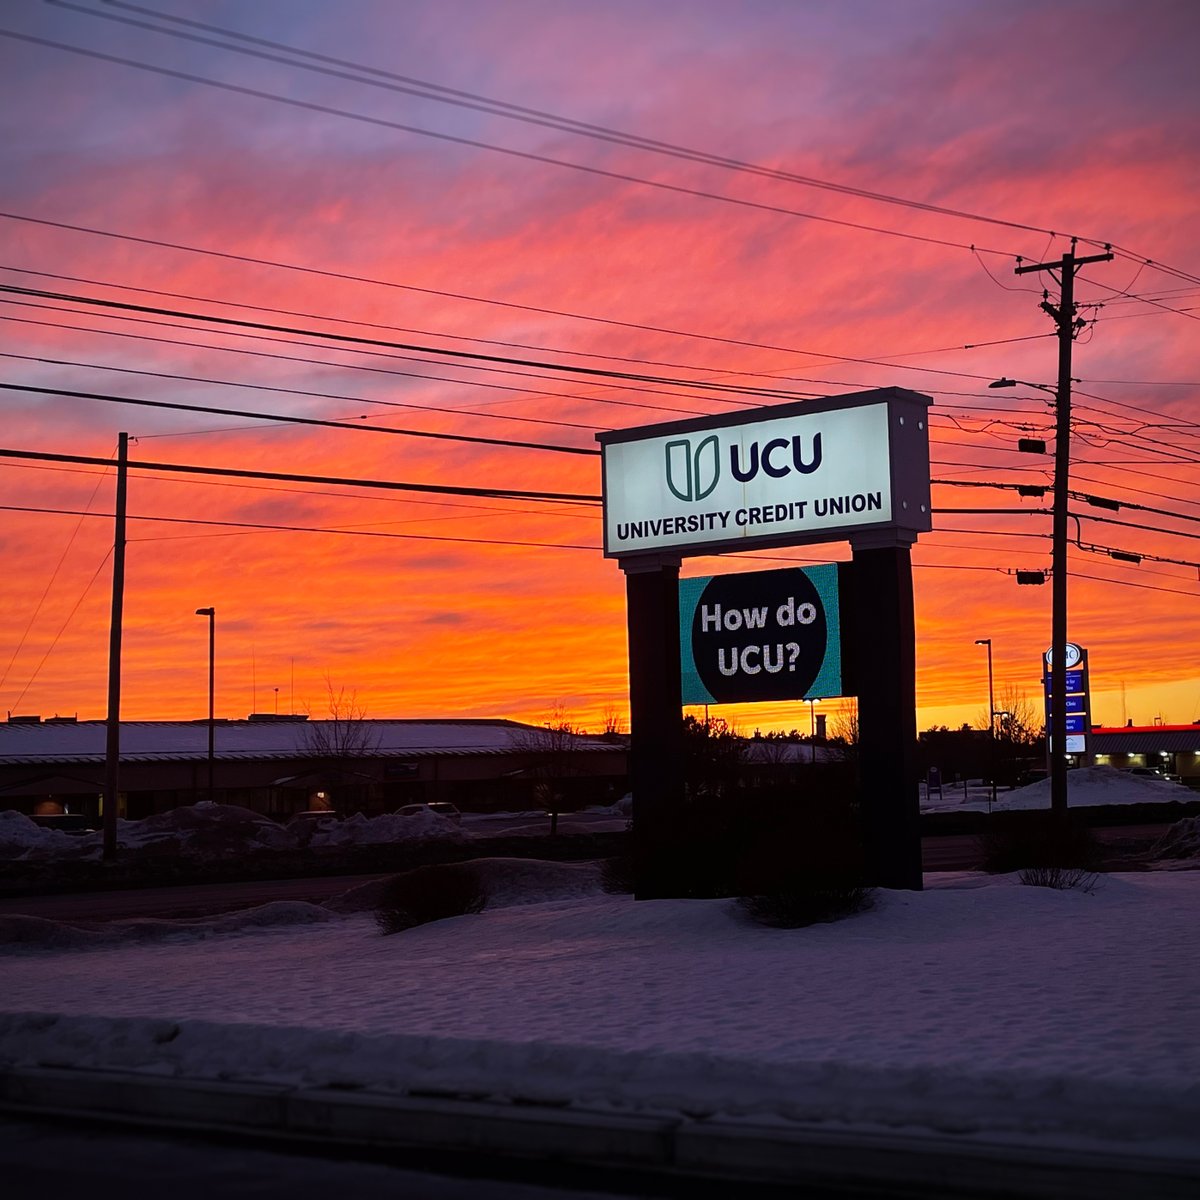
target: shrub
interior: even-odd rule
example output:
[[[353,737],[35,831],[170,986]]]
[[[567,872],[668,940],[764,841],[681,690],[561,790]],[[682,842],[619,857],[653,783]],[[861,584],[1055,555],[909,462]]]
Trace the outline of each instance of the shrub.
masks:
[[[765,894],[741,897],[738,903],[755,923],[780,928],[797,928],[840,919],[871,907],[874,891],[853,880],[814,877]]]
[[[860,822],[851,781],[824,775],[817,787],[803,794],[762,791],[752,835],[743,845],[736,872],[740,907],[757,923],[782,928],[795,928],[838,919],[869,908],[874,893],[866,886]]]
[[[1027,868],[1019,872],[1020,882],[1025,885],[1047,887],[1059,890],[1077,889],[1087,893],[1093,892],[1099,878],[1095,872],[1077,867],[1043,866]]]
[[[626,894],[634,892],[634,878],[633,861],[631,855],[622,855],[603,860],[601,867],[601,881],[604,892],[611,894]]]
[[[1097,866],[1100,856],[1100,847],[1091,829],[1072,813],[1063,818],[1050,811],[1039,810],[992,814],[981,840],[984,870],[990,873],[1006,873],[1023,870],[1068,869],[1090,872]]]
[[[456,916],[479,913],[486,905],[486,895],[478,872],[471,863],[426,865],[393,877],[383,885],[375,913],[376,924],[386,936],[427,923]]]

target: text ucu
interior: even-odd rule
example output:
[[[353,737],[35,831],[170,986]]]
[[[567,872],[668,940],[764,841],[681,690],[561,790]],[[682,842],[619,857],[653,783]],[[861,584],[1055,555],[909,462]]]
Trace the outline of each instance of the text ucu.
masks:
[[[822,460],[821,433],[812,435],[810,456],[806,460],[801,435],[795,435],[790,438],[777,438],[769,441],[760,449],[758,442],[752,442],[747,450],[748,464],[743,466],[740,446],[734,444],[730,446],[730,467],[733,475],[739,482],[748,482],[757,476],[760,469],[771,477],[782,478],[794,471],[803,474],[810,474],[818,469]]]

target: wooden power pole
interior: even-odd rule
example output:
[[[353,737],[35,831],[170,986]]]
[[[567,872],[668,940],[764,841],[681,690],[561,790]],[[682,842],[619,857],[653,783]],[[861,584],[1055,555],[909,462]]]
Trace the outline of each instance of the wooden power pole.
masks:
[[[1075,242],[1072,238],[1072,248],[1057,262],[1017,265],[1016,274],[1049,271],[1060,271],[1061,300],[1056,307],[1046,297],[1040,305],[1056,323],[1059,346],[1058,378],[1056,393],[1056,428],[1052,546],[1052,631],[1049,669],[1051,673],[1051,706],[1048,736],[1051,768],[1051,808],[1057,819],[1065,819],[1067,808],[1066,704],[1068,620],[1067,589],[1068,501],[1070,457],[1070,421],[1073,342],[1086,323],[1078,317],[1074,297],[1075,276],[1079,268],[1087,264],[1113,260],[1112,252],[1078,258],[1074,255]]]
[[[121,656],[126,535],[126,509],[128,454],[128,433],[120,432],[118,445],[113,556],[111,619],[110,625],[105,787],[103,801],[103,858],[110,861],[115,857],[119,790],[120,743]]]

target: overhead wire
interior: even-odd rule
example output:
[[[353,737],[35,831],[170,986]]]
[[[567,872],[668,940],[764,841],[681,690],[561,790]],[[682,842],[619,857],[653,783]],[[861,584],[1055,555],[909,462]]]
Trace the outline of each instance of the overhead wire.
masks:
[[[0,678],[0,690],[4,687],[15,663],[26,643],[29,635],[57,579],[69,553],[82,527],[85,516],[90,509],[102,485],[111,476],[108,471],[97,472],[99,477],[89,497],[83,513],[79,517],[37,602],[32,611],[6,667]],[[14,707],[19,703],[19,697]]]
[[[10,712],[14,709],[18,709],[29,689],[35,681],[72,621],[105,565],[113,552],[113,548],[109,546],[63,623],[45,651],[20,694],[13,703]],[[83,516],[94,516],[94,513],[84,513]]]
[[[269,313],[346,325],[491,345],[557,354],[572,354],[578,357],[662,367],[674,370],[712,371],[714,366],[599,352],[577,348],[558,347],[413,327],[251,303],[244,301],[155,288],[1,264],[0,270],[52,279],[199,303],[215,304],[247,311]],[[1051,330],[1039,333],[880,355],[879,365],[890,365],[896,359],[973,350],[1055,337]],[[724,368],[727,373],[752,378],[790,379],[782,372],[791,368],[766,371]],[[807,355],[810,351],[795,351]]]
[[[619,171],[434,130],[384,118],[214,78],[9,29],[0,29],[3,37],[202,86],[250,98],[286,105],[300,110],[438,140],[449,144],[487,151],[526,162],[562,168],[614,182],[629,183],[693,199],[699,199],[876,234],[939,247],[967,250],[975,248],[966,243],[868,224],[668,182]],[[981,251],[1003,257],[1017,257],[1009,251],[979,246]]]
[[[362,423],[363,417],[350,417],[336,420],[179,402],[122,396],[71,389],[42,387],[24,383],[0,382],[0,391],[81,399],[107,403],[192,413],[202,413],[236,417],[279,424],[291,424],[423,439],[432,439],[513,449],[522,449],[580,456],[599,457],[598,449],[492,438],[473,435],[406,429]]]
[[[171,24],[207,31],[247,45],[238,46],[138,20],[60,0],[48,0],[52,4],[100,18],[306,70],[501,117],[679,159],[947,217],[958,218],[1022,231],[1055,234],[1039,227],[821,179],[599,125],[457,89],[261,37],[116,0],[104,0],[109,7],[140,13]],[[266,47],[292,57],[254,51],[250,46]]]
[[[1048,234],[1047,251],[1055,238],[1073,235],[1022,222],[994,217],[804,175],[635,134],[423,80],[216,25],[152,9],[123,0],[105,0],[106,6],[151,17],[164,24],[154,24],[108,11],[92,9],[66,0],[49,0],[58,6],[168,36],[367,85],[554,129],[559,131],[708,165],[946,217],[978,222],[1015,230]],[[1110,248],[1139,267],[1127,290],[1147,266],[1199,284],[1200,279],[1119,246],[1074,234],[1074,239],[1091,246]],[[244,45],[217,41],[189,31],[202,30]],[[272,54],[252,47],[266,47]],[[424,130],[428,136],[444,136]]]
[[[883,366],[934,374],[988,381],[992,376],[967,372],[945,371],[896,363],[883,359],[846,355],[660,326],[644,322],[634,322],[433,288],[254,256],[102,229],[1,210],[0,218],[222,259],[317,276],[390,288],[544,315],[692,340],[863,365]]]

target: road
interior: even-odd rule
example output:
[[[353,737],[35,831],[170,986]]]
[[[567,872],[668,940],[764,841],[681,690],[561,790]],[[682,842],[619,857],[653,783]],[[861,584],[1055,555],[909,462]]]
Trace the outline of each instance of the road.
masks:
[[[458,1175],[396,1163],[394,1153],[374,1161],[368,1156],[308,1153],[301,1147],[115,1128],[72,1121],[43,1122],[0,1118],[0,1171],[6,1197],[52,1200],[127,1200],[131,1197],[169,1197],[173,1200],[260,1200],[276,1196],[288,1200],[325,1200],[339,1195],[361,1200],[618,1200],[611,1192],[569,1190],[504,1177],[504,1164],[492,1162],[496,1179],[470,1173],[470,1164],[457,1163]]]
[[[122,1200],[142,1196],[189,1200],[323,1200],[340,1195],[360,1200],[685,1200],[760,1200],[856,1198],[860,1200],[994,1200],[1001,1196],[1016,1200],[1178,1200],[1196,1195],[1197,1163],[1082,1150],[999,1144],[851,1130],[805,1132],[788,1162],[759,1159],[752,1141],[718,1175],[678,1174],[665,1164],[621,1168],[549,1153],[544,1157],[458,1149],[422,1150],[411,1146],[289,1139],[258,1130],[238,1134],[196,1126],[186,1131],[88,1119],[77,1112],[34,1119],[24,1113],[0,1117],[0,1172],[6,1197],[51,1200]]]

